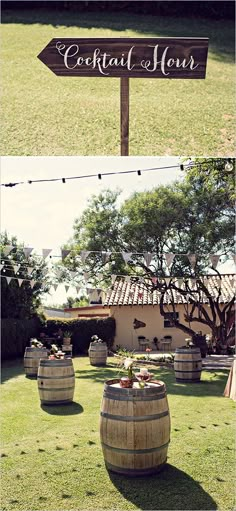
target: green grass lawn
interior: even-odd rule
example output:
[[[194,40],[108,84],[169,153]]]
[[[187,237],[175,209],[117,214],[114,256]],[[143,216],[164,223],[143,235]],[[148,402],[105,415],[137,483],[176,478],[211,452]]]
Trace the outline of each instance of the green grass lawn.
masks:
[[[2,16],[2,124],[1,155],[120,155],[119,79],[57,77],[36,58],[39,53],[53,37],[182,37],[209,37],[210,43],[206,80],[130,79],[130,155],[188,155],[230,156],[234,154],[234,25],[231,21],[198,19],[156,17],[119,12],[113,13],[98,12],[80,13],[68,11],[45,10],[4,10]]]
[[[216,510],[233,510],[234,448],[233,401],[222,396],[228,373],[227,371],[203,372],[201,384],[176,384],[173,371],[154,367],[155,377],[166,382],[172,424],[168,463],[163,471],[157,475],[132,479],[117,474],[109,474],[105,468],[99,437],[99,417],[104,381],[118,375],[116,361],[110,357],[106,368],[90,367],[88,357],[74,359],[76,382],[74,401],[72,405],[41,408],[36,381],[24,377],[23,363],[5,363],[2,372],[2,456],[2,510],[28,511],[93,510]]]

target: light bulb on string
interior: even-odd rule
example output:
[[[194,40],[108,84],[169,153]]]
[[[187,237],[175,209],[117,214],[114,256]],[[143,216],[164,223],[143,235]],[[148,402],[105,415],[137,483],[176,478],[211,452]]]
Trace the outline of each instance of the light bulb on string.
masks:
[[[225,165],[225,170],[228,172],[232,172],[232,171],[234,167],[232,162],[230,161],[232,160],[228,160],[226,164]]]

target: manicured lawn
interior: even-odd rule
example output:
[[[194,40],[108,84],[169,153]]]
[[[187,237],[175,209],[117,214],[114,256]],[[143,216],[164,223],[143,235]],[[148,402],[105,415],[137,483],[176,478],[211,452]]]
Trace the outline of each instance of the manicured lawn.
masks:
[[[119,375],[115,359],[110,357],[107,368],[90,367],[88,357],[74,359],[76,382],[74,403],[66,406],[41,408],[39,400],[36,380],[24,378],[23,363],[5,363],[2,372],[2,449],[2,483],[3,495],[2,510],[28,511],[83,510],[131,510],[135,509],[152,510],[233,510],[234,448],[234,402],[222,396],[228,373],[227,371],[203,372],[201,384],[175,384],[173,371],[154,367],[155,377],[166,382],[172,424],[168,463],[164,471],[157,475],[132,479],[118,475],[108,473],[105,468],[99,437],[99,416],[104,380]]]
[[[3,86],[1,155],[119,155],[120,147],[119,79],[66,78],[57,77],[36,58],[52,37],[143,37],[182,36],[209,37],[210,45],[206,80],[179,80],[131,79],[130,88],[130,155],[186,155],[191,155],[228,156],[234,154],[234,26],[233,22],[198,19],[155,17],[122,12],[112,14],[103,12],[81,13],[44,9],[32,10],[19,9],[4,11],[2,17],[2,78]]]

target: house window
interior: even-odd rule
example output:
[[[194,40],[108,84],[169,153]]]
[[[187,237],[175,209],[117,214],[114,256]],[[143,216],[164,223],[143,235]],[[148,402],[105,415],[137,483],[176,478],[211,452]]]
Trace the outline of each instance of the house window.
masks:
[[[165,313],[164,318],[164,328],[170,328],[175,326],[172,324],[172,320],[174,319],[178,321],[176,322],[179,322],[179,314],[178,312],[174,313],[175,312],[171,312],[169,313]]]

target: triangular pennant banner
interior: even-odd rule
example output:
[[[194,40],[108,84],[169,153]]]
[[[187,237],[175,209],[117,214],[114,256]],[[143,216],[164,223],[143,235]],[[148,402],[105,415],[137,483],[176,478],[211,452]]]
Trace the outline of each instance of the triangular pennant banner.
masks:
[[[10,281],[11,283],[12,277],[6,277],[6,279],[9,286]]]
[[[177,280],[177,284],[180,289],[183,283],[183,279],[182,278],[178,278]]]
[[[81,288],[78,286],[77,285],[76,290],[77,294],[79,294]]]
[[[84,263],[86,259],[89,255],[91,252],[89,251],[82,250],[80,253],[81,261]]]
[[[33,289],[33,288],[36,283],[36,281],[35,280],[31,280],[30,283],[31,288]]]
[[[218,255],[212,254],[214,255],[209,255],[210,260],[213,268],[216,268],[219,261],[220,256]]]
[[[111,275],[112,285],[115,281],[117,276],[114,274]]]
[[[4,266],[4,264],[0,264],[0,272]]]
[[[25,257],[28,258],[33,250],[35,249],[31,247],[24,247],[23,250]]]
[[[70,287],[69,285],[65,285],[65,289],[66,293],[67,293]]]
[[[44,259],[51,253],[52,249],[42,249],[42,255]]]
[[[168,268],[170,267],[174,260],[175,256],[175,254],[173,253],[166,253],[165,256],[166,261]]]
[[[103,280],[103,274],[101,273],[97,273],[97,277],[99,280]]]
[[[75,275],[79,272],[75,271],[70,271],[71,277],[74,278],[75,278]]]
[[[125,276],[125,280],[124,278],[125,282],[129,283],[131,281],[131,277],[129,276]]]
[[[56,291],[58,287],[58,284],[53,284],[53,286],[52,286],[54,289]]]
[[[84,272],[86,273],[83,273],[83,276],[86,283],[89,279],[90,275],[88,272]]]
[[[145,252],[144,255],[144,259],[147,266],[148,268],[152,260],[153,256],[153,254],[148,252]]]
[[[166,285],[169,286],[170,280],[170,278],[166,277],[168,278],[165,278]]]
[[[6,256],[11,252],[14,247],[11,245],[5,245],[7,246],[3,247],[3,254]]]
[[[104,252],[102,250],[101,255],[102,253],[102,258],[103,264],[106,264],[108,261],[110,257],[111,253],[110,251]]]
[[[158,280],[157,277],[152,277],[152,279],[151,279],[153,284],[156,285]]]
[[[70,254],[71,250],[65,249],[61,249],[61,255],[63,261],[69,254]]]
[[[32,267],[28,267],[27,272],[28,275],[32,275],[31,274],[34,268]]]
[[[88,296],[91,296],[92,292],[93,294],[94,289],[90,288],[86,288],[86,293],[87,291]]]
[[[195,268],[196,264],[196,259],[197,261],[196,254],[187,254],[188,259],[193,270]]]
[[[234,253],[232,256],[233,259],[235,264],[236,264],[236,255]]]
[[[22,284],[24,279],[18,279],[17,278],[19,287],[21,287]]]
[[[58,279],[60,279],[63,273],[63,270],[61,269],[55,268],[55,270],[54,270]]]
[[[128,252],[123,252],[121,253],[125,263],[127,264],[130,259],[131,259],[132,255],[132,253]]]
[[[17,273],[21,265],[14,265],[13,268],[15,275]]]

